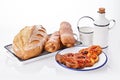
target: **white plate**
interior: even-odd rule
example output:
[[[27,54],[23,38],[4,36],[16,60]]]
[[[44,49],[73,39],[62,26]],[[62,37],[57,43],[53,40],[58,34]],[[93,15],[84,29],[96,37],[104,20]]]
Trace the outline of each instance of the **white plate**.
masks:
[[[99,61],[96,63],[91,67],[86,67],[82,69],[75,69],[66,67],[65,65],[60,63],[57,61],[56,62],[63,67],[68,69],[80,71],[88,71],[97,69],[102,67],[106,64],[108,59],[106,54],[103,52],[99,55]],[[71,47],[73,48],[68,48],[60,51],[55,55],[59,54],[63,54],[71,52],[69,53],[73,52],[72,53],[78,52],[81,48],[82,49],[87,47]]]

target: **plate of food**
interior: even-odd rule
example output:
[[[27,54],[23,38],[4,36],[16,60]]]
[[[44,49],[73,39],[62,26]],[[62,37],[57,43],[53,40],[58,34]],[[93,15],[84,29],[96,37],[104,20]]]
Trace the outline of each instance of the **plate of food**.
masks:
[[[18,62],[22,63],[26,63],[38,60],[42,58],[47,57],[54,55],[56,55],[53,53],[57,53],[56,52],[65,48],[71,47],[75,46],[79,44],[79,42],[75,39],[74,34],[72,30],[72,28],[70,24],[71,23],[65,22],[61,22],[60,27],[60,29],[59,30],[54,32],[51,34],[47,34],[47,32],[45,28],[41,25],[27,26],[20,30],[21,31],[17,33],[19,34],[16,34],[13,40],[13,42],[14,43],[10,44],[4,46],[7,51],[8,54],[12,56],[11,58],[13,58],[17,60]]]
[[[102,67],[106,64],[108,60],[107,55],[103,52],[101,47],[97,45],[93,45],[89,47],[73,47],[62,50],[57,53],[55,57],[56,62],[61,66],[68,69],[79,71],[89,71],[98,69]]]

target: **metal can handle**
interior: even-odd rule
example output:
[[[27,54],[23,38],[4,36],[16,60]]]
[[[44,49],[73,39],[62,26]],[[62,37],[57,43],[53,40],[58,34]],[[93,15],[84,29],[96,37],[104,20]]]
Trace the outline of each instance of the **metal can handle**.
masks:
[[[77,22],[77,28],[80,33],[79,24],[80,20],[84,18],[88,18],[92,20],[93,22],[94,20],[92,17],[88,16],[84,16],[80,18],[79,19]]]
[[[113,19],[112,19],[108,21],[112,22],[111,21],[114,23],[111,27],[107,28],[110,30],[116,25],[116,21]]]
[[[79,38],[77,34],[75,33],[73,33],[74,36],[76,40],[76,42],[75,46],[83,44],[79,41]]]

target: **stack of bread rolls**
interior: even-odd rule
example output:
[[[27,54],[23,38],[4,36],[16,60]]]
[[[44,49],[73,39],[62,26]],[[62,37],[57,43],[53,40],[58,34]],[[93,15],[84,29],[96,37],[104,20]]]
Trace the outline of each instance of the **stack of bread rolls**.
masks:
[[[58,50],[63,47],[70,47],[74,46],[75,42],[75,38],[74,37],[72,28],[70,24],[70,23],[63,21],[65,22],[61,22],[59,31],[56,32],[52,34],[48,40],[45,45],[45,50],[49,52],[53,52]]]
[[[37,56],[41,54],[43,50],[50,52],[54,52],[60,49],[64,46],[65,47],[70,47],[74,46],[75,42],[76,41],[74,37],[72,28],[70,24],[70,23],[63,21],[65,22],[61,22],[60,26],[59,31],[55,31],[54,33],[49,36],[48,35],[45,28],[41,25],[28,26],[22,29],[14,38],[12,48],[13,46],[13,51],[14,51],[16,56],[23,60],[24,60]]]

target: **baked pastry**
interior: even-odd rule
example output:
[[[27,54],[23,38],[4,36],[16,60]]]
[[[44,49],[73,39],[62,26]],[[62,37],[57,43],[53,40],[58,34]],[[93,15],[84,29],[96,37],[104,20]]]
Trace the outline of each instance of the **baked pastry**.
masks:
[[[12,47],[14,52],[15,52],[15,55],[21,59],[24,60],[34,57],[40,55],[43,50],[44,46],[45,43],[48,37],[47,32],[46,34],[46,29],[42,27],[44,26],[41,25],[36,25],[32,26],[27,26],[20,31],[14,38]]]
[[[60,38],[63,45],[67,47],[71,47],[74,46],[75,42],[76,41],[74,37],[72,28],[70,23],[63,21],[65,22],[61,22],[59,32],[60,30]]]
[[[93,46],[89,47],[88,51],[93,54],[100,55],[102,51],[102,48],[98,45],[91,45]]]
[[[94,65],[95,63],[99,61],[99,55],[100,55],[102,51],[101,47],[97,45],[92,45],[94,46],[91,46],[87,48],[82,49],[77,53],[70,53],[62,54],[64,55],[58,54],[56,55],[56,59],[59,63],[63,64],[67,67],[71,68],[80,69],[86,67],[90,67]]]
[[[86,55],[89,59],[88,61],[87,59],[86,67],[88,67],[92,66],[97,62],[99,61],[99,57],[98,57],[101,53],[102,52],[102,48],[98,45],[93,45],[87,48],[82,49],[78,52],[83,54]]]
[[[62,44],[60,39],[60,35],[59,31],[54,32],[51,36],[50,36],[48,40],[45,44],[45,50],[49,52],[54,52],[60,49]]]

